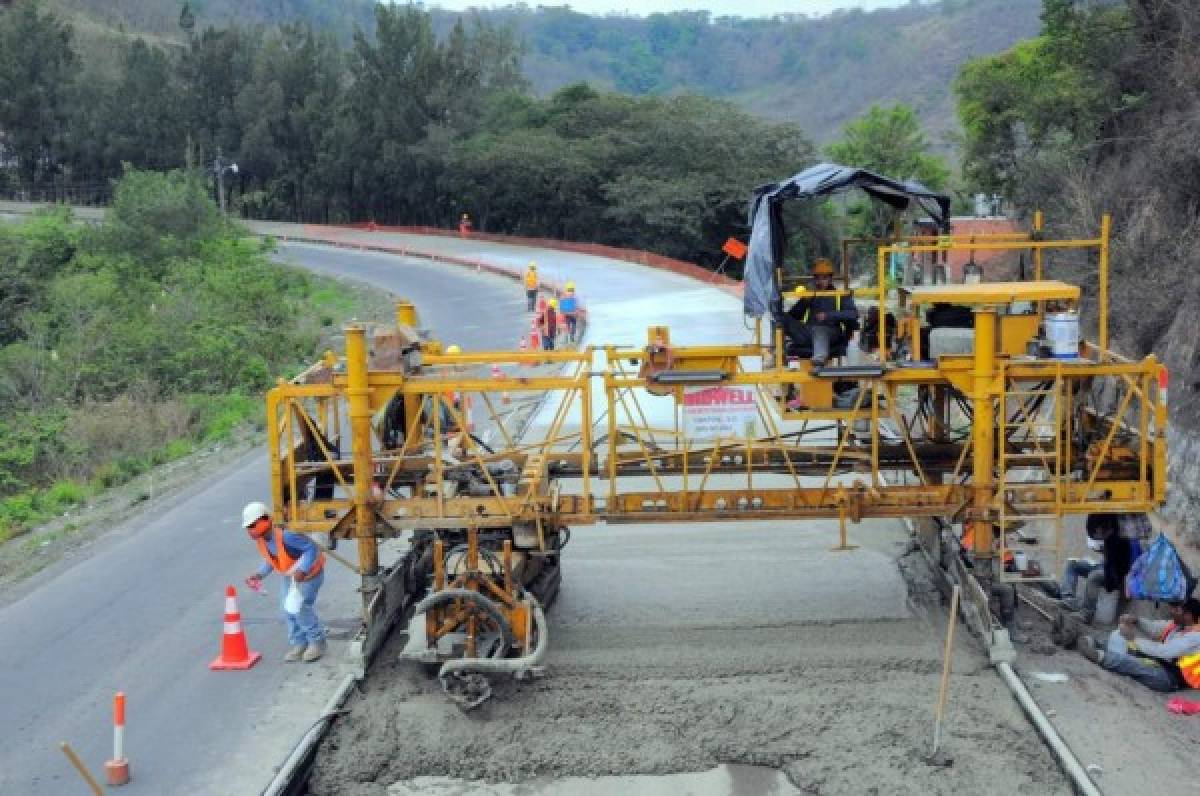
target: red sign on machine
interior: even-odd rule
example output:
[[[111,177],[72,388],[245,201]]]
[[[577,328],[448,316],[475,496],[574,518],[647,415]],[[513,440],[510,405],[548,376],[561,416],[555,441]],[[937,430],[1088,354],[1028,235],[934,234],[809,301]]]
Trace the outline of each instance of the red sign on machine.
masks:
[[[758,413],[754,386],[723,386],[709,387],[690,387],[684,389],[682,404],[685,431],[691,438],[741,438],[758,436]]]

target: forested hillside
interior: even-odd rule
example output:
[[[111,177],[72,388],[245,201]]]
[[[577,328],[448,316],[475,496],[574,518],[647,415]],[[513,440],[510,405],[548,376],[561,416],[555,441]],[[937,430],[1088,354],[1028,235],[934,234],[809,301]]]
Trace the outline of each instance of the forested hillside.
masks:
[[[614,16],[589,17],[563,7],[511,8],[489,12],[487,19],[512,25],[528,45],[522,69],[537,91],[546,92],[580,79],[635,94],[687,91],[728,98],[757,115],[799,123],[808,135],[819,142],[830,141],[844,124],[876,102],[899,101],[915,107],[938,144],[954,126],[953,99],[948,87],[960,66],[970,57],[997,52],[1037,32],[1040,0],[947,0],[868,12],[853,10],[810,19],[801,14],[759,19],[712,17],[707,12],[655,13],[646,18]],[[442,28],[450,24],[445,14],[434,13]]]
[[[224,170],[234,209],[254,217],[332,222],[365,220],[446,226],[468,211],[483,230],[548,236],[640,247],[691,260],[719,259],[719,244],[744,223],[746,197],[754,186],[812,163],[817,153],[797,126],[758,119],[725,102],[697,96],[635,98],[575,84],[543,99],[529,94],[518,69],[518,47],[509,32],[480,23],[457,26],[443,39],[436,38],[429,15],[413,7],[377,6],[375,36],[358,35],[347,49],[330,34],[295,25],[274,31],[240,28],[206,29],[178,48],[133,41],[115,49],[119,65],[111,77],[87,70],[74,49],[74,28],[30,0],[0,15],[0,191],[11,196],[77,202],[106,201],[110,182],[127,164],[150,169],[186,168],[211,175],[218,156],[240,168]]]
[[[899,101],[913,106],[923,119],[936,146],[945,151],[951,147],[942,135],[955,129],[952,97],[947,88],[962,63],[970,57],[998,52],[1037,32],[1040,0],[944,0],[870,12],[846,11],[812,19],[800,14],[764,18],[712,17],[706,12],[597,17],[574,12],[567,6],[515,6],[476,13],[487,24],[511,28],[524,46],[520,67],[536,93],[543,96],[576,81],[635,95],[694,93],[730,99],[742,109],[770,118],[796,122],[817,142],[829,141],[844,124],[876,102]],[[364,0],[189,0],[196,32],[209,25],[270,25],[304,20],[346,44],[357,27],[374,34],[373,4]],[[98,23],[106,30],[143,31],[182,42],[181,0],[50,0],[48,7],[76,16],[86,51],[103,60],[108,51],[96,41]],[[433,10],[434,31],[444,37],[464,15]]]

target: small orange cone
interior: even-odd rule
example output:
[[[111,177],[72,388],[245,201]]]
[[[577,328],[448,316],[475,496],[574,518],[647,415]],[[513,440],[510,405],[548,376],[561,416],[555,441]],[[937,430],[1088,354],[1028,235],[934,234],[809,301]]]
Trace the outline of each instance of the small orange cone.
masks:
[[[208,665],[211,670],[243,670],[251,668],[261,657],[261,653],[249,650],[246,636],[242,628],[241,619],[236,602],[236,589],[231,585],[226,588],[224,621],[221,654]]]
[[[541,350],[541,335],[536,317],[531,324],[531,327],[529,337],[529,350]]]

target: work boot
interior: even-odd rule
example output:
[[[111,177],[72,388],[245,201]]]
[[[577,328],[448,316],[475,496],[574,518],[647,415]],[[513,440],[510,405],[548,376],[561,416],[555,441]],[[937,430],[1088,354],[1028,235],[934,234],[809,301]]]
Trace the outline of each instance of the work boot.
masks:
[[[1098,665],[1102,665],[1104,658],[1104,650],[1100,647],[1092,636],[1084,634],[1079,637],[1077,644],[1077,648],[1083,656]]]
[[[321,642],[311,643],[304,650],[301,660],[306,663],[314,662],[321,658],[325,651],[326,643],[322,640]]]
[[[305,645],[296,645],[290,647],[284,658],[284,662],[288,663],[299,662],[306,650]]]

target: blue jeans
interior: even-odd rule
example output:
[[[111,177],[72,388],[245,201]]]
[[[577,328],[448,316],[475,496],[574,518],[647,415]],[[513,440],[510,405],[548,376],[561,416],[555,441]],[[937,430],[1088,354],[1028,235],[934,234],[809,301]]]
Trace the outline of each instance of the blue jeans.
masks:
[[[280,593],[280,609],[287,622],[289,647],[302,646],[319,643],[325,641],[325,631],[315,610],[315,603],[324,578],[323,570],[313,579],[298,582],[298,586],[303,598],[301,609],[296,615],[289,614],[283,609],[284,601],[290,587],[292,578],[286,577],[281,578],[282,586]]]
[[[1062,596],[1074,596],[1081,599],[1082,594],[1076,590],[1079,578],[1086,578],[1091,572],[1100,568],[1100,564],[1094,563],[1086,559],[1069,559],[1066,563],[1060,586]]]
[[[1133,655],[1128,652],[1127,640],[1115,630],[1109,636],[1101,665],[1108,670],[1131,677],[1152,690],[1160,692],[1169,692],[1177,690],[1175,679],[1162,663],[1144,657]]]

